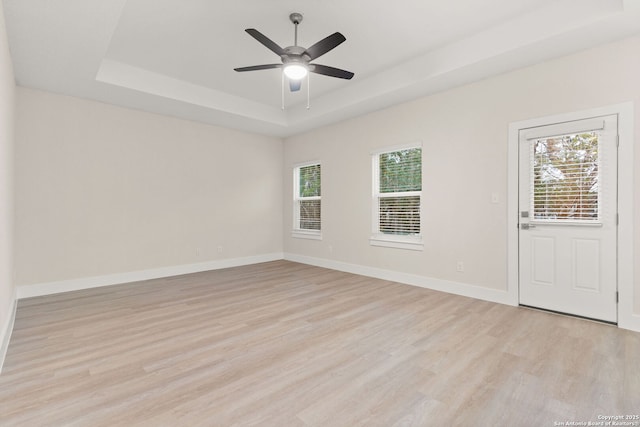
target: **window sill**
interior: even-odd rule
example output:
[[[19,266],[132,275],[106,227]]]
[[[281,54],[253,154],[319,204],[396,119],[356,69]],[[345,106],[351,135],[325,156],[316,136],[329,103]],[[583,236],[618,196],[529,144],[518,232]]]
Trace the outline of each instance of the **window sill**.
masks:
[[[425,248],[421,237],[401,237],[382,235],[373,235],[369,240],[371,246],[376,246],[410,250],[421,251]]]
[[[293,230],[291,234],[292,238],[297,238],[315,240],[322,240],[322,235],[320,231],[302,230]]]

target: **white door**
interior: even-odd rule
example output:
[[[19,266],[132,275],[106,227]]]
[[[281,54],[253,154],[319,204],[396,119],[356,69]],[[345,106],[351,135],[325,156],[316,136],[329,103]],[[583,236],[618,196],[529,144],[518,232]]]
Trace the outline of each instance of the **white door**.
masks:
[[[617,117],[613,115],[519,130],[519,304],[617,323]]]

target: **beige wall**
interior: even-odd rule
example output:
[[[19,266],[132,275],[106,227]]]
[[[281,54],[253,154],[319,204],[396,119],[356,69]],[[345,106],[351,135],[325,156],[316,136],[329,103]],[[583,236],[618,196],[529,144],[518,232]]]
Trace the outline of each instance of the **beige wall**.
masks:
[[[523,69],[286,139],[270,138],[23,88],[17,91],[15,249],[16,283],[25,285],[278,252],[307,256],[500,290],[507,289],[506,268],[507,215],[506,210],[508,124],[512,122],[640,99],[640,37],[636,37]],[[371,229],[371,150],[414,141],[422,141],[424,156],[424,251],[418,252],[369,246]],[[292,239],[292,165],[309,160],[321,160],[323,169],[323,241]],[[640,173],[635,178],[635,243],[640,243]],[[640,279],[635,275],[635,312],[640,314]],[[640,107],[635,110],[635,139],[640,141]],[[456,261],[464,261],[465,273],[456,272]],[[499,204],[491,204],[491,193],[499,194]],[[640,166],[640,149],[635,149],[635,164]],[[635,252],[635,265],[640,265],[640,251]]]
[[[507,289],[507,219],[506,212],[508,127],[510,122],[604,106],[623,102],[640,100],[640,38],[635,37],[475,83],[286,139],[284,165],[284,201],[285,252],[457,282],[492,289]],[[368,239],[371,233],[371,150],[413,141],[423,141],[424,205],[424,252],[418,252],[369,246]],[[323,174],[322,241],[303,240],[290,237],[292,217],[292,165],[308,160],[321,160]],[[640,244],[640,173],[635,174],[635,244]],[[640,277],[635,277],[635,312],[640,314]],[[635,140],[640,142],[640,108],[635,109]],[[640,149],[635,149],[635,163],[640,171]],[[464,261],[465,272],[455,271],[458,260]],[[499,193],[499,204],[491,204],[491,193]],[[640,251],[635,251],[635,265],[640,265]]]
[[[19,87],[17,92],[16,149],[16,283],[22,285],[58,281],[282,252],[282,139],[251,134]]]
[[[13,195],[14,135],[14,109],[15,83],[11,59],[8,46],[2,1],[0,3],[0,329],[0,346],[3,342],[5,330],[8,325],[14,300],[13,267],[13,221],[14,199]],[[2,362],[0,353],[0,367]]]

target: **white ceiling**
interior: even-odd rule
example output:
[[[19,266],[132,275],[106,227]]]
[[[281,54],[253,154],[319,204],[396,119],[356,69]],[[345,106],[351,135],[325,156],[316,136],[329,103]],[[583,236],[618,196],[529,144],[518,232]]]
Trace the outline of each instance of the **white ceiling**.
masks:
[[[10,44],[17,82],[21,85],[214,124],[283,137],[377,109],[640,32],[640,0],[459,0],[455,1],[413,0],[268,0],[213,1],[206,0],[3,0]],[[283,47],[293,44],[294,28],[287,15],[300,11],[305,17],[299,28],[298,44],[307,47],[338,30],[348,40],[314,62],[354,71],[355,77],[349,81],[311,74],[311,109],[306,109],[306,85],[297,93],[285,92],[286,110],[281,110],[281,70],[236,73],[234,67],[280,62],[278,57],[243,31],[254,27]]]

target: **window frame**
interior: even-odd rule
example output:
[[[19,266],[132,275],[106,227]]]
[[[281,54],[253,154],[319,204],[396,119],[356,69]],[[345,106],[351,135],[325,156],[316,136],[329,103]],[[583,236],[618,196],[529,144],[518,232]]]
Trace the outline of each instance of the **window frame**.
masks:
[[[380,222],[379,218],[380,210],[379,198],[400,197],[413,197],[418,196],[420,200],[419,204],[421,214],[423,209],[423,203],[422,190],[418,191],[410,191],[387,193],[380,193],[380,155],[387,153],[403,150],[414,149],[422,149],[423,145],[421,141],[411,143],[385,147],[371,152],[372,178],[372,232],[369,241],[370,245],[374,246],[421,251],[424,249],[423,236],[423,218],[422,213],[420,216],[420,232],[414,235],[399,235],[380,232]],[[423,155],[421,158],[421,173],[423,169]],[[422,188],[424,185],[424,175],[422,172]]]
[[[320,190],[321,194],[320,196],[300,196],[300,172],[302,168],[310,166],[320,166],[320,185],[322,189],[322,165],[320,161],[315,160],[296,164],[293,167],[293,218],[292,237],[297,238],[317,240],[322,240],[322,190]],[[320,201],[320,229],[318,230],[300,228],[300,201],[310,201],[312,200],[316,200]]]

